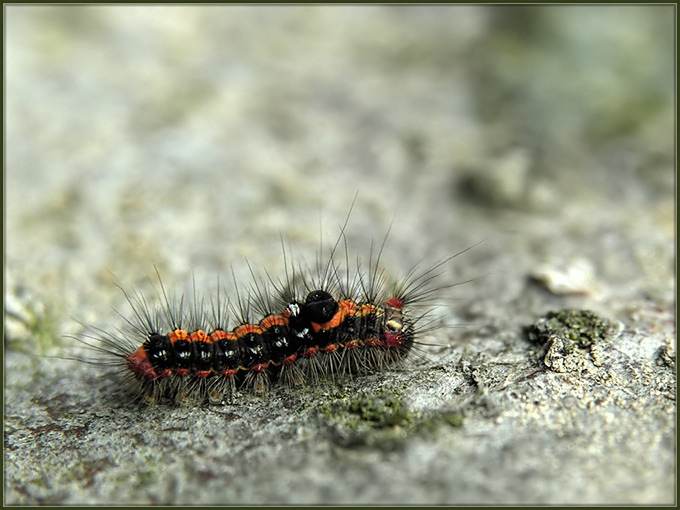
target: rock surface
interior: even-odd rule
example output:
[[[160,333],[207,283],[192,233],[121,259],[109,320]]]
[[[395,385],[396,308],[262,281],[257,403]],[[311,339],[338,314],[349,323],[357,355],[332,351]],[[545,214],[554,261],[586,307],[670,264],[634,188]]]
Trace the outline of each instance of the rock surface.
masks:
[[[12,6],[6,8],[5,504],[673,504],[676,500],[676,359],[674,226],[674,31],[672,6],[529,6]],[[80,345],[67,336],[82,333],[81,322],[115,331],[129,312],[115,282],[149,295],[156,265],[168,287],[196,287],[210,296],[217,275],[249,284],[251,264],[278,276],[283,270],[280,235],[298,259],[312,261],[319,246],[332,245],[358,191],[346,233],[351,252],[367,260],[372,238],[380,242],[392,223],[383,263],[398,278],[424,258],[426,264],[486,240],[442,268],[442,284],[475,279],[442,292],[434,313],[441,318],[410,362],[369,376],[298,390],[277,388],[265,399],[242,394],[232,406],[140,407],[120,396],[119,381],[103,368],[53,356],[81,354]],[[585,319],[585,337],[576,336],[574,319]]]

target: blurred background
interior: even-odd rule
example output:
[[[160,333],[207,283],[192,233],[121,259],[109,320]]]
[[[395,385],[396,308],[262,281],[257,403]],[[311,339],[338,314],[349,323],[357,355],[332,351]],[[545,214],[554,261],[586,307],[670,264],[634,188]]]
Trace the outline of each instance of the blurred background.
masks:
[[[145,291],[157,265],[169,286],[196,281],[200,287],[213,284],[218,273],[250,279],[246,259],[279,275],[282,268],[281,235],[297,255],[310,261],[319,246],[333,244],[357,194],[347,231],[350,248],[366,257],[372,238],[381,240],[392,224],[384,264],[399,277],[424,257],[434,260],[486,239],[472,254],[447,267],[448,279],[493,274],[464,289],[466,300],[450,313],[467,321],[493,325],[491,331],[514,331],[554,306],[589,307],[623,319],[636,301],[669,310],[674,309],[675,229],[675,8],[669,5],[535,6],[80,6],[12,5],[5,8],[5,333],[11,350],[44,349],[81,327],[72,318],[104,325],[120,320],[110,309],[125,304],[113,281]],[[530,292],[529,281],[540,282],[549,293]]]
[[[319,223],[327,230],[326,240],[334,239],[355,195],[359,193],[349,232],[360,250],[371,236],[381,238],[394,218],[393,239],[406,267],[434,245],[461,248],[487,236],[527,231],[536,237],[536,218],[555,226],[569,214],[589,234],[646,216],[672,234],[674,173],[673,58],[674,36],[671,6],[452,6],[10,6],[6,12],[6,264],[12,276],[39,294],[51,288],[75,293],[108,269],[124,280],[150,274],[153,263],[184,278],[192,272],[213,274],[238,258],[255,256],[265,265],[280,257],[279,234],[313,250],[319,244]],[[79,297],[60,293],[59,301],[73,307]]]

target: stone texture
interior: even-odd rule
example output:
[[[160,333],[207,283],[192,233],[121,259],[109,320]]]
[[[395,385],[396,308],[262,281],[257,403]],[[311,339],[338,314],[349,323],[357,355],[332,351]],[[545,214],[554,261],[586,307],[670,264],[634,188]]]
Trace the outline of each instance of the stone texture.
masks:
[[[675,502],[676,399],[674,165],[674,31],[672,6],[10,6],[6,8],[5,504],[671,504]],[[118,382],[102,368],[53,356],[78,356],[81,322],[115,329],[129,312],[115,282],[149,295],[157,266],[167,286],[211,292],[216,280],[250,282],[246,259],[276,275],[282,274],[281,234],[297,259],[313,261],[317,248],[333,244],[358,190],[346,234],[351,252],[367,260],[372,238],[381,240],[392,223],[383,263],[396,278],[424,258],[425,265],[486,239],[442,268],[441,282],[475,281],[443,291],[434,312],[440,318],[410,363],[377,374],[301,390],[276,390],[266,400],[242,395],[233,406],[139,408],[120,397]],[[616,323],[616,332],[566,346],[574,328],[567,320],[532,342],[528,328],[549,318],[549,311]]]

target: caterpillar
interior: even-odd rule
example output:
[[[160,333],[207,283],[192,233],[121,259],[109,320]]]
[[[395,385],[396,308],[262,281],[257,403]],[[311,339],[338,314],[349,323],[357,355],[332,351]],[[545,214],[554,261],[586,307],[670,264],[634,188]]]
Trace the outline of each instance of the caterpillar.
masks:
[[[318,253],[315,268],[289,263],[282,241],[285,276],[276,280],[265,270],[265,277],[258,277],[248,263],[252,279],[245,294],[240,290],[232,271],[236,291],[233,299],[228,299],[218,286],[216,297],[208,302],[198,297],[195,281],[191,301],[187,307],[184,297],[170,298],[156,268],[159,285],[157,304],[153,305],[139,292],[129,292],[119,285],[131,310],[130,317],[118,312],[125,324],[113,332],[90,325],[75,339],[85,345],[94,356],[76,357],[80,361],[113,367],[124,382],[134,400],[150,403],[171,401],[177,404],[198,403],[233,403],[237,391],[249,391],[258,395],[265,395],[273,384],[295,387],[378,371],[402,361],[418,347],[420,335],[434,328],[430,307],[438,292],[470,281],[442,285],[439,280],[443,266],[475,245],[456,253],[425,269],[416,266],[402,279],[390,282],[380,263],[389,231],[376,255],[372,244],[366,270],[359,261],[351,268],[345,234],[346,220],[335,244],[325,262]],[[336,254],[343,240],[345,260],[339,263]]]

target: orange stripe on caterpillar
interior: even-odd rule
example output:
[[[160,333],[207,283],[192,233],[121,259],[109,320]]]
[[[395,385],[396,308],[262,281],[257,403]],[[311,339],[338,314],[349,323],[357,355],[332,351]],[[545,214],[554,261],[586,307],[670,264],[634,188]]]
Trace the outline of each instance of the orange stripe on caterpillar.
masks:
[[[168,336],[173,343],[177,341],[186,340],[187,340],[189,336],[187,332],[185,330],[179,329],[175,329],[175,330],[171,332]]]
[[[211,337],[206,334],[205,331],[199,329],[198,331],[192,332],[189,336],[189,340],[192,342],[212,342],[212,341]]]
[[[311,324],[315,333],[326,331],[336,328],[348,317],[355,315],[356,311],[356,305],[353,301],[344,300],[338,302],[338,310],[330,321],[320,324],[312,322]]]
[[[222,340],[228,340],[233,341],[237,340],[237,336],[233,332],[229,332],[221,330],[217,330],[212,333],[208,336],[213,343]]]
[[[266,317],[260,321],[259,325],[263,332],[275,326],[280,326],[285,327],[288,323],[288,319],[282,315],[271,315]]]
[[[252,324],[245,324],[234,329],[234,333],[238,339],[242,338],[249,334],[254,334],[259,335],[263,332],[260,326]]]

